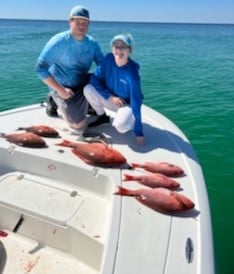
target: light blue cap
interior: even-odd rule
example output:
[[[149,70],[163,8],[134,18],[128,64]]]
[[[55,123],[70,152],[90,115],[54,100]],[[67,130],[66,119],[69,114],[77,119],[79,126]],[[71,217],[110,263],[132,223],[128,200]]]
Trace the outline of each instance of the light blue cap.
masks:
[[[77,5],[78,6],[75,6],[71,9],[70,14],[70,18],[81,18],[89,20],[89,12],[85,7]]]
[[[113,46],[114,42],[115,42],[119,40],[123,42],[128,46],[132,48],[133,46],[133,39],[131,35],[129,34],[121,34],[114,36],[112,40],[111,41],[111,46]]]

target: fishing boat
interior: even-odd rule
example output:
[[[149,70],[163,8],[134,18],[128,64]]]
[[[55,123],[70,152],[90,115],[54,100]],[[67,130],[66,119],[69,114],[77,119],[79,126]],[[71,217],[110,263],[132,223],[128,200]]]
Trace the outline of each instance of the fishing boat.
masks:
[[[42,137],[47,146],[43,148],[26,147],[10,142],[5,137],[0,139],[0,273],[7,274],[35,273],[60,274],[68,273],[95,274],[157,274],[214,274],[214,265],[212,231],[209,203],[201,166],[189,141],[177,126],[162,114],[144,105],[142,109],[143,123],[146,142],[145,146],[137,146],[132,131],[121,135],[110,125],[97,127],[90,136],[104,136],[106,144],[126,157],[127,164],[119,167],[91,165],[78,157],[69,148],[56,145],[63,140],[78,141],[79,137],[69,130],[61,117],[50,117],[46,115],[45,104],[41,103],[11,110],[0,112],[1,132],[5,134],[15,133],[19,127],[26,128],[33,125],[47,125],[53,128],[59,133],[59,137],[53,138]],[[133,197],[113,195],[120,186],[133,190],[148,187],[140,185],[137,181],[127,182],[123,180],[124,174],[146,174],[147,170],[131,169],[131,163],[153,162],[167,162],[181,167],[184,171],[185,175],[175,179],[180,185],[178,192],[189,198],[196,206],[192,209],[177,213],[163,213],[146,206]],[[112,111],[107,114],[113,117]]]

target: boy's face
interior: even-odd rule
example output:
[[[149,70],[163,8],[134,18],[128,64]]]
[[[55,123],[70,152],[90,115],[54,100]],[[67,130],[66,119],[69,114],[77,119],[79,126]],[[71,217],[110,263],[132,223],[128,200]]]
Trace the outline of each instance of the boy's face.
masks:
[[[131,52],[131,48],[124,43],[123,41],[119,40],[118,40],[114,42],[112,46],[112,52],[115,58],[116,59],[121,60],[123,62],[125,61],[127,63],[129,56]]]

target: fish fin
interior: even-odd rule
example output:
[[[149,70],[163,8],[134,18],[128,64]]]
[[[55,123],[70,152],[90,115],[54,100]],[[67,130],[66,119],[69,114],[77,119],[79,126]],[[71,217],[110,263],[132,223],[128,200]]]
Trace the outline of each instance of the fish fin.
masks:
[[[137,196],[137,200],[143,201],[147,200],[147,197],[145,195],[141,194],[142,195]]]
[[[74,147],[74,146],[73,142],[72,142],[68,140],[64,139],[62,142],[55,144],[59,146],[70,147]]]

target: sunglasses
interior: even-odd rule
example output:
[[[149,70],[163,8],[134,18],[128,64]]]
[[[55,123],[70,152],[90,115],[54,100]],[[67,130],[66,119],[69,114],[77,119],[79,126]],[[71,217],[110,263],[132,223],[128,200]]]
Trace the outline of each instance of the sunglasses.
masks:
[[[125,46],[113,45],[114,48],[120,50],[125,50],[130,48],[127,46]]]

